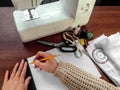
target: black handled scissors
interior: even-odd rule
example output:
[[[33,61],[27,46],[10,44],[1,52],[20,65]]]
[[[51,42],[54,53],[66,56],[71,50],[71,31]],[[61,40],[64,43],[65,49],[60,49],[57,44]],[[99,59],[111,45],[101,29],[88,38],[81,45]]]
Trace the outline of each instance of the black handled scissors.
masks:
[[[73,45],[69,44],[65,44],[64,42],[58,43],[53,43],[45,41],[38,40],[37,43],[44,45],[45,45],[57,48],[63,52],[75,52],[77,49],[77,47]]]

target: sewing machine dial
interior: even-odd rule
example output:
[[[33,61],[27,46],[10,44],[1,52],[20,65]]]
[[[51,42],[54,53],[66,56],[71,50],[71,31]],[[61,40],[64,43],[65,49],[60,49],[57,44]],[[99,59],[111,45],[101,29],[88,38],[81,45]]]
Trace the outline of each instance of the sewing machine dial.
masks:
[[[95,61],[99,63],[103,64],[108,61],[108,57],[102,49],[95,49],[92,54]]]

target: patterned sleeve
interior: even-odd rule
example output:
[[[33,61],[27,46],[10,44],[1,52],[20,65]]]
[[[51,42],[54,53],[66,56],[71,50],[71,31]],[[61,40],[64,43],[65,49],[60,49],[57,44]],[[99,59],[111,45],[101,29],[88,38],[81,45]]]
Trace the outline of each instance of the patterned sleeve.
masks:
[[[79,68],[78,68],[75,66],[71,64],[63,62],[60,62],[58,65],[58,66],[54,74],[61,80],[63,84],[67,86],[70,90],[120,90],[120,88],[116,87],[113,85],[101,79],[96,77],[89,73]]]

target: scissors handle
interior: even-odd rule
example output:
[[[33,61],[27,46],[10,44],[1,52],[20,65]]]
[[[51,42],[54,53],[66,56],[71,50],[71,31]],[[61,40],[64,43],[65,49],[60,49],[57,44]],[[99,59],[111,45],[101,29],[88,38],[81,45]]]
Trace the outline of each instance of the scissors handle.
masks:
[[[66,45],[64,46],[60,46],[59,49],[64,52],[74,52],[78,49],[77,48],[76,46],[72,46]]]

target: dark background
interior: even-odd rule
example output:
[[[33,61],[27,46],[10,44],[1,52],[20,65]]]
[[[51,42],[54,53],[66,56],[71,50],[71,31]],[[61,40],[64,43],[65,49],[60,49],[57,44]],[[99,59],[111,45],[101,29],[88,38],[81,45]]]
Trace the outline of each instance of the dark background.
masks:
[[[96,6],[120,6],[120,0],[96,0]],[[0,7],[2,7],[13,6],[11,0],[1,0],[0,3]],[[55,1],[59,1],[57,0],[45,0],[41,3],[47,3]],[[69,1],[70,0],[68,0],[68,1]]]

